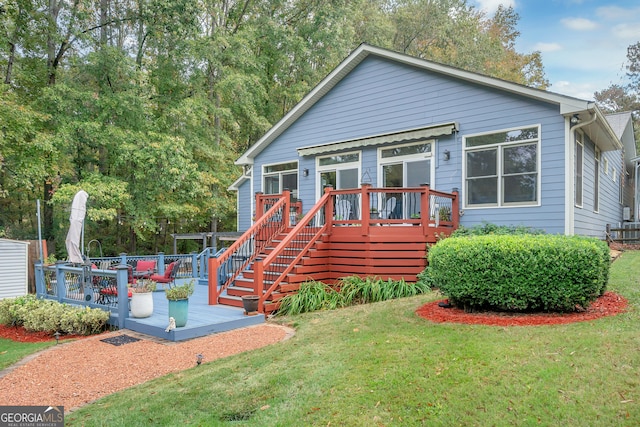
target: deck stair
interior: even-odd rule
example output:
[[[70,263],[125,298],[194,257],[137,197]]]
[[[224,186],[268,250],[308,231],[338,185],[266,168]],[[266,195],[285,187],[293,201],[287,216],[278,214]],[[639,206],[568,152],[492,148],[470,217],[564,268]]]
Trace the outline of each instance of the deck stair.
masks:
[[[270,300],[265,301],[265,309],[268,313],[277,308],[277,302],[289,293],[295,293],[299,288],[301,283],[308,280],[321,280],[326,276],[326,264],[319,264],[313,273],[314,268],[304,268],[313,265],[311,258],[303,257],[301,261],[294,267],[293,272],[288,274],[279,285],[277,289],[271,294]],[[254,276],[253,263],[250,263],[219,298],[219,303],[237,307],[242,307],[242,296],[249,295],[256,295],[258,292],[254,280]],[[299,252],[297,253],[288,250],[283,254],[278,256],[277,261],[271,265],[270,271],[274,272],[281,273],[286,269]],[[264,258],[273,251],[277,244],[281,242],[292,229],[292,226],[287,231],[279,234],[258,256],[258,258]],[[274,282],[266,279],[264,283],[265,288],[269,288]],[[313,248],[310,252],[317,252]]]

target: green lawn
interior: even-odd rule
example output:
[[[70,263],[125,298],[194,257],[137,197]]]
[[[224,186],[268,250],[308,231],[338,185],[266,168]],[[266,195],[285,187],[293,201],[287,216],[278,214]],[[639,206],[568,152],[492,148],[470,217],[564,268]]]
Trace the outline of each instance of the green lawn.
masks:
[[[554,426],[635,426],[640,424],[640,325],[637,307],[640,303],[640,252],[626,252],[613,264],[609,289],[620,293],[631,301],[628,312],[618,316],[569,325],[526,327],[494,327],[431,323],[413,314],[421,304],[439,297],[435,293],[416,297],[331,311],[306,314],[281,320],[296,328],[296,337],[277,345],[202,365],[180,373],[170,375],[107,397],[66,416],[67,425],[140,426],[146,425],[251,426]]]
[[[0,338],[0,370],[4,369],[27,356],[50,346],[55,345],[55,342],[27,343],[21,343],[12,341],[12,340]]]

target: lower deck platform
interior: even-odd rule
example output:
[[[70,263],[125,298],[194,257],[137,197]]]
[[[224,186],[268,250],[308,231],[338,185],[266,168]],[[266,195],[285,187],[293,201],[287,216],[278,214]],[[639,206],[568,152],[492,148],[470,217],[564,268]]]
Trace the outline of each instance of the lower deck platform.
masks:
[[[124,328],[171,341],[181,341],[254,325],[264,323],[266,318],[262,314],[246,315],[243,309],[224,305],[208,305],[208,285],[196,285],[194,293],[189,299],[188,317],[186,325],[167,332],[165,331],[169,323],[168,308],[168,302],[163,291],[153,292],[154,306],[153,314],[146,318],[135,318],[129,317],[125,319]]]

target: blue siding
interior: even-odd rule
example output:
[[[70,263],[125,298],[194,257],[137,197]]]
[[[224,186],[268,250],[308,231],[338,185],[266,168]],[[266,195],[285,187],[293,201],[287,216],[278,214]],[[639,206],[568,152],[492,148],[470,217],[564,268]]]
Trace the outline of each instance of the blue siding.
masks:
[[[251,186],[250,180],[244,180],[240,186],[238,192],[238,204],[237,208],[238,210],[237,231],[243,231],[247,229],[251,226],[251,217],[254,211],[255,199],[251,193]]]
[[[299,161],[299,194],[306,212],[317,200],[317,187],[315,181],[315,160],[313,156],[299,157],[296,149],[298,148],[451,122],[459,123],[459,133],[438,138],[434,147],[435,181],[431,187],[445,192],[457,187],[463,199],[465,195],[462,173],[463,136],[518,127],[540,126],[541,206],[504,208],[465,208],[460,223],[469,227],[486,221],[504,225],[525,225],[546,230],[550,233],[565,233],[565,122],[557,105],[536,101],[525,97],[452,78],[370,55],[256,157],[254,168],[254,191],[262,191],[262,165],[290,161]],[[378,184],[377,147],[361,147],[361,174],[368,170],[373,186]],[[594,221],[592,208],[590,214],[576,219],[576,233],[590,234],[604,230],[603,221]],[[604,209],[615,192],[602,174],[601,211],[608,219],[621,209],[619,204]],[[589,156],[585,151],[585,176],[592,172],[587,161]],[[443,160],[442,152],[446,149],[451,152],[450,161]],[[304,168],[309,169],[308,177],[301,176]],[[594,186],[585,179],[585,190]],[[585,191],[585,207],[590,203]]]
[[[594,189],[594,153],[595,145],[585,134],[584,173],[584,198],[582,208],[575,207],[575,234],[588,235],[600,238],[605,238],[605,229],[607,224],[618,227],[622,218],[622,205],[620,201],[620,181],[622,174],[622,159],[620,151],[609,151],[601,153],[600,172],[600,178],[599,209],[597,213],[593,211]],[[605,172],[605,158],[608,162],[609,172]],[[614,173],[616,175],[615,182],[613,178]]]

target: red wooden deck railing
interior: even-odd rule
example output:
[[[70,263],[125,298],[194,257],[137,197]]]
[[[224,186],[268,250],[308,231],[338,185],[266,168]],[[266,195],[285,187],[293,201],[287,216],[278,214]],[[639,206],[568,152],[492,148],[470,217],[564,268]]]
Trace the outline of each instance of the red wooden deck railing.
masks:
[[[257,198],[256,212],[261,213],[267,208],[267,212],[260,216],[251,227],[222,254],[217,258],[210,258],[208,267],[209,305],[217,304],[219,296],[262,251],[275,237],[289,227],[290,211],[290,201],[289,192],[285,191],[282,195],[272,195]]]
[[[395,236],[395,246],[407,236],[423,235],[412,247],[416,247],[427,242],[433,242],[442,234],[448,235],[457,228],[459,221],[459,204],[457,190],[450,193],[432,190],[427,185],[413,188],[374,188],[368,184],[358,189],[340,190],[327,189],[322,197],[268,254],[263,251],[276,235],[283,233],[290,228],[291,206],[288,190],[281,195],[257,195],[256,208],[258,215],[266,210],[265,214],[257,218],[255,224],[219,258],[210,260],[209,273],[209,304],[216,304],[220,293],[229,286],[248,265],[253,264],[253,281],[256,294],[260,296],[259,311],[264,313],[264,304],[287,276],[322,236],[328,236],[328,243],[322,244],[331,246],[333,240],[337,246],[359,239],[373,241],[379,246],[386,241],[382,236]],[[403,226],[421,226],[407,229]]]

